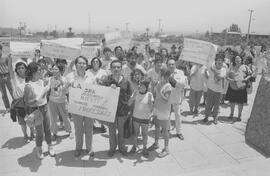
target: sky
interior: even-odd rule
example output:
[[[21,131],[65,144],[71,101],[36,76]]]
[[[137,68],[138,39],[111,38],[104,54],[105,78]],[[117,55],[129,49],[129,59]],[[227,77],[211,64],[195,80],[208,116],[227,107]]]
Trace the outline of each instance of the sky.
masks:
[[[238,24],[243,32],[247,32],[250,13],[248,9],[254,10],[251,22],[251,32],[270,34],[270,0],[0,0],[0,27],[9,27],[18,28],[20,22],[26,23],[27,29],[32,32],[50,30],[67,31],[67,27],[72,27],[74,32],[89,32],[93,33],[111,31],[118,29],[122,30],[126,30],[126,23],[128,23],[128,30],[136,32],[142,32],[149,28],[151,33],[158,31],[159,18],[160,19],[162,30],[166,33],[201,33],[207,30],[215,32],[219,32],[233,24]]]

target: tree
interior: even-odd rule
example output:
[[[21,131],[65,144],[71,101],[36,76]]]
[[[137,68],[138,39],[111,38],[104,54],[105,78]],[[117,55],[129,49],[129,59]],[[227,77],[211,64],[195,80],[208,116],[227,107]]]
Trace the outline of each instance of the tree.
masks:
[[[236,32],[241,33],[241,31],[240,27],[236,24],[232,24],[229,28],[229,32]]]

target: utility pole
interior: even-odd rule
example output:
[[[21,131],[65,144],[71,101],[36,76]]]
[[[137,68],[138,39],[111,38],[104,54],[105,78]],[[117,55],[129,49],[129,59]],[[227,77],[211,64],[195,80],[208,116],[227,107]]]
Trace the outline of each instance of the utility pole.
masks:
[[[129,23],[128,22],[124,24],[126,24],[126,31],[129,31],[128,28]]]
[[[247,41],[247,45],[248,45],[249,39],[250,29],[251,23],[252,13],[255,11],[250,9],[248,10],[250,14],[248,28],[247,39],[246,43]]]
[[[91,20],[90,11],[88,14],[88,34],[92,33],[91,32],[91,27],[90,29],[91,25]]]
[[[158,32],[160,36],[161,30],[161,19],[158,19]]]

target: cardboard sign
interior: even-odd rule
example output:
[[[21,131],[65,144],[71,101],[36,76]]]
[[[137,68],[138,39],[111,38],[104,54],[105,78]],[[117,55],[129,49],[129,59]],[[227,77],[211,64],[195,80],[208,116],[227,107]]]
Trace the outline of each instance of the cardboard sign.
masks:
[[[11,41],[10,44],[10,49],[12,57],[23,58],[33,58],[35,53],[36,48],[37,49],[40,49],[40,43],[33,43],[19,42],[15,42]]]
[[[160,39],[155,38],[151,38],[150,40],[149,38],[149,44],[151,49],[158,50],[160,48],[161,44]]]
[[[78,87],[71,87],[69,91],[69,100],[68,111],[71,113],[83,116],[100,120],[110,122],[114,122],[117,108],[120,89],[118,88],[114,89],[110,87],[106,87],[97,85],[89,84],[80,84],[80,86]]]
[[[87,58],[89,62],[95,57],[97,57],[98,53],[98,51],[100,48],[100,46],[82,46],[81,49],[81,55]]]
[[[132,40],[132,33],[127,31],[116,31],[118,32],[114,32],[106,33],[104,34],[106,41],[106,45],[113,50],[116,46],[120,46],[125,50],[126,50],[130,49]]]
[[[217,50],[217,45],[212,44],[212,43],[194,39],[184,38],[184,47],[180,56],[180,59],[183,60],[192,62],[197,63],[202,65],[211,66],[215,58],[215,57]]]

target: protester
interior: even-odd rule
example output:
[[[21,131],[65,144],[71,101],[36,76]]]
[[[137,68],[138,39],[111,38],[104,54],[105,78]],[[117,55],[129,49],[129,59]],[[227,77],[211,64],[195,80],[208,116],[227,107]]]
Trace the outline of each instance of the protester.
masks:
[[[25,84],[24,95],[24,100],[26,104],[28,111],[27,109],[27,114],[30,114],[37,110],[41,113],[36,113],[36,115],[41,116],[43,117],[34,117],[43,119],[41,123],[35,126],[36,132],[36,153],[38,158],[41,159],[44,157],[42,150],[43,135],[45,132],[45,139],[48,145],[48,151],[50,156],[55,156],[54,149],[53,151],[53,147],[51,144],[51,139],[50,122],[49,117],[47,113],[47,99],[46,95],[49,90],[49,86],[48,81],[45,81],[42,77],[41,66],[37,63],[33,62],[28,65],[28,72],[27,76],[29,77],[29,82]]]
[[[241,117],[244,103],[247,103],[247,83],[249,79],[251,76],[251,72],[248,66],[244,65],[243,64],[243,59],[238,55],[232,59],[232,65],[227,75],[227,79],[229,80],[229,87],[227,93],[227,99],[229,100],[230,104],[231,113],[230,114],[229,119],[233,119],[234,111],[236,103],[238,106],[238,116],[237,121],[241,121]]]
[[[136,89],[133,93],[129,101],[129,106],[133,103],[135,104],[133,114],[134,136],[133,146],[130,152],[132,154],[133,154],[137,151],[138,141],[138,137],[140,132],[140,128],[141,128],[143,140],[143,156],[147,158],[148,158],[149,154],[149,152],[147,148],[148,135],[148,131],[149,119],[152,112],[153,105],[153,101],[154,101],[152,93],[148,91],[149,86],[149,82],[147,81],[142,81],[141,83],[138,92]]]
[[[108,74],[105,70],[100,67],[102,67],[102,63],[100,59],[98,57],[94,57],[91,61],[91,69],[89,70],[93,75],[95,82],[95,84],[102,85],[104,84],[104,81],[108,75]],[[101,122],[101,132],[104,133],[106,132],[106,129],[103,122]],[[96,128],[94,124],[94,129]]]
[[[163,135],[164,139],[164,148],[161,153],[159,153],[158,157],[164,157],[169,154],[169,128],[170,118],[171,104],[170,100],[172,89],[171,85],[169,82],[169,78],[171,74],[171,72],[170,71],[166,69],[162,69],[161,71],[161,75],[160,80],[158,83],[155,88],[155,93],[156,97],[154,103],[154,115],[156,116],[155,123],[155,141],[153,145],[149,148],[150,151],[155,150],[159,148],[159,142],[158,144],[160,133],[160,128],[162,128]]]
[[[177,137],[182,140],[184,140],[184,137],[182,133],[182,126],[181,109],[180,107],[182,103],[184,96],[184,90],[186,82],[184,72],[180,70],[176,69],[175,59],[171,58],[169,60],[168,58],[167,65],[169,72],[170,70],[171,75],[170,77],[172,81],[170,82],[173,88],[172,88],[170,101],[172,105],[172,109],[174,112],[175,116],[175,120],[176,136]]]
[[[109,157],[111,157],[115,154],[117,146],[117,142],[118,142],[118,146],[119,152],[123,154],[125,157],[127,154],[127,150],[125,146],[124,133],[124,124],[127,118],[127,116],[129,112],[128,100],[129,100],[132,93],[130,82],[122,75],[122,65],[121,61],[117,60],[115,60],[111,62],[111,68],[112,74],[108,76],[107,81],[105,84],[112,87],[113,88],[119,87],[120,89],[119,99],[118,102],[116,115],[115,120],[116,121],[112,123],[108,123],[109,129],[109,138],[110,148],[108,154]],[[118,137],[116,137],[116,130],[118,130]]]
[[[3,48],[1,44],[0,46],[0,91],[2,95],[2,99],[4,103],[4,105],[6,109],[4,113],[8,113],[10,110],[10,104],[7,93],[6,88],[6,86],[11,96],[13,96],[12,89],[12,87],[10,75],[8,67],[8,59],[7,57],[3,57],[2,52],[3,52]],[[13,100],[13,97],[12,98]]]
[[[92,144],[93,136],[93,124],[94,120],[91,118],[80,115],[74,114],[72,114],[75,130],[75,139],[76,143],[75,154],[74,152],[75,157],[79,157],[81,154],[84,140],[83,139],[83,138],[85,134],[85,139],[86,151],[89,156],[89,157],[93,157],[94,153]],[[94,81],[94,76],[87,71],[86,70],[88,64],[88,60],[84,57],[80,56],[75,59],[75,63],[76,71],[69,73],[66,78],[69,85],[76,88],[77,87],[84,83],[93,84],[94,84],[95,80]]]
[[[126,58],[127,56],[127,64],[123,65],[122,72],[122,73],[125,78],[126,79],[130,81],[131,81],[131,73],[136,69],[140,69],[143,73],[145,76],[146,72],[145,70],[141,65],[137,64],[138,53],[137,55],[135,52],[128,52]]]
[[[27,70],[27,66],[24,62],[19,60],[15,65],[15,74],[14,71],[12,63],[13,60],[11,56],[9,54],[8,61],[8,68],[9,66],[11,80],[13,92],[12,91],[14,99],[11,106],[15,111],[15,114],[18,120],[19,125],[20,125],[24,136],[24,140],[27,141],[29,138],[29,140],[33,140],[34,138],[34,128],[32,127],[30,127],[30,137],[28,137],[27,132],[27,128],[25,120],[26,113],[25,110],[25,104],[23,99],[25,83],[26,74]]]
[[[73,135],[69,119],[68,118],[68,113],[66,108],[67,106],[67,99],[66,95],[67,91],[66,81],[64,77],[60,73],[63,72],[64,66],[54,64],[52,67],[53,76],[50,79],[50,90],[49,101],[48,105],[51,122],[51,131],[53,134],[52,139],[53,141],[57,140],[57,134],[58,130],[57,121],[57,116],[61,116],[66,132],[68,132],[70,139],[73,139],[74,135]]]
[[[108,72],[109,75],[110,73],[110,64],[113,60],[117,60],[116,59],[115,57],[112,57],[112,52],[110,48],[106,47],[103,49],[103,52],[104,56],[101,60],[102,63],[102,67],[100,67]]]
[[[121,46],[116,46],[114,49],[114,54],[116,58],[122,62],[124,61],[125,57],[124,52]]]
[[[209,71],[209,76],[207,80],[207,88],[208,86],[206,104],[205,113],[205,117],[203,121],[206,122],[208,121],[208,116],[209,118],[212,109],[213,107],[213,112],[214,124],[217,124],[218,122],[218,114],[220,102],[221,95],[223,87],[223,81],[226,75],[226,70],[223,66],[224,59],[225,57],[224,53],[220,53],[216,54],[215,62],[214,63],[208,71]]]
[[[162,48],[161,50],[161,54],[163,59],[163,63],[165,63],[166,64],[169,57],[168,50],[166,48]]]
[[[200,103],[203,92],[205,89],[204,83],[207,77],[207,67],[199,64],[194,64],[191,69],[190,76],[190,86],[189,101],[190,113],[196,115],[200,112],[199,111],[198,108]]]

